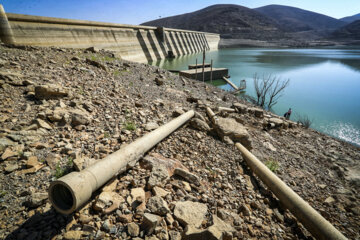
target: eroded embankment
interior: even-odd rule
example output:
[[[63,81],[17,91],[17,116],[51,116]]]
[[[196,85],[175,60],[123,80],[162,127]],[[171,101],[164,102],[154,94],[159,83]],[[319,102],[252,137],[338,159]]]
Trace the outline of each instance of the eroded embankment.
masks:
[[[360,209],[359,204],[359,149],[312,130],[307,130],[261,110],[257,110],[228,93],[209,85],[188,79],[181,79],[172,73],[143,64],[131,63],[114,58],[112,53],[103,51],[95,52],[80,50],[52,48],[11,48],[0,46],[0,227],[0,237],[11,239],[38,239],[123,238],[152,236],[152,239],[180,239],[182,235],[190,239],[196,239],[196,228],[205,229],[201,234],[213,234],[216,238],[233,235],[235,239],[249,238],[264,239],[309,239],[310,235],[249,170],[233,143],[236,138],[251,145],[253,153],[262,161],[280,165],[275,171],[290,187],[350,239],[359,238]],[[155,147],[131,170],[114,179],[108,186],[96,192],[89,203],[73,215],[65,217],[55,212],[50,206],[46,192],[51,181],[65,172],[80,169],[118,149],[157,127],[169,121],[175,116],[189,109],[197,110],[196,118],[178,130]],[[205,113],[206,105],[217,111],[218,107],[233,107],[237,110],[232,113],[219,113],[226,125],[214,128]],[[264,130],[264,122],[273,122],[277,127]],[[234,124],[229,134],[222,134],[229,124]],[[200,185],[193,182],[194,176],[199,179]],[[184,169],[186,174],[180,173],[175,168]]]

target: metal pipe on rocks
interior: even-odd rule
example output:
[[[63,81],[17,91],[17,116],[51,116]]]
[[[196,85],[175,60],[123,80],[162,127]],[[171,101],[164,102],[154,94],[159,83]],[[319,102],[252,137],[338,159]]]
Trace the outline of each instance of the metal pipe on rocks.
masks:
[[[0,41],[4,42],[6,44],[15,44],[15,39],[14,41],[13,33],[3,6],[0,3]]]
[[[310,232],[318,239],[325,240],[346,240],[347,238],[341,233],[305,201],[298,195],[279,178],[271,171],[259,160],[240,143],[236,143],[235,146],[239,149],[243,156],[247,164],[251,169],[269,188],[280,200],[297,218],[306,228]]]
[[[93,192],[105,184],[108,180],[132,167],[143,155],[158,143],[194,116],[194,111],[190,110],[175,119],[140,138],[121,149],[109,155],[105,158],[99,161],[93,165],[79,172],[72,172],[51,183],[48,191],[50,202],[57,211],[64,214],[70,214],[83,205],[89,200]]]

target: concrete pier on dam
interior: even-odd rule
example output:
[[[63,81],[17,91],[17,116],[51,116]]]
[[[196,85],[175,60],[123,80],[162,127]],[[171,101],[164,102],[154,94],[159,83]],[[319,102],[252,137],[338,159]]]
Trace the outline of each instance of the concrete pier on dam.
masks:
[[[37,46],[49,46],[69,48],[83,48],[94,47],[114,51],[117,55],[123,59],[136,62],[143,62],[154,61],[165,58],[169,56],[180,56],[203,51],[204,47],[207,50],[217,50],[220,38],[219,34],[166,28],[119,24],[79,20],[35,16],[10,13],[7,14],[0,3],[0,40],[6,44]]]

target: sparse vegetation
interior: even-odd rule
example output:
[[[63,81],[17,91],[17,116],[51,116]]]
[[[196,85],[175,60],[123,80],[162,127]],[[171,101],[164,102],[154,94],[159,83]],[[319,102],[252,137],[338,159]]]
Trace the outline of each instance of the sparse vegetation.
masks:
[[[115,75],[113,76],[118,76],[126,72],[130,72],[130,70],[126,68],[124,69],[118,70],[114,70],[113,74]]]
[[[96,61],[101,61],[112,62],[116,60],[119,60],[115,57],[107,56],[108,55],[102,56],[92,55],[90,58],[91,60]]]
[[[125,123],[125,128],[126,130],[130,130],[131,131],[136,130],[136,126],[135,123],[131,122],[133,121],[128,121],[126,122]]]
[[[65,169],[61,167],[59,161],[56,165],[54,175],[56,179],[57,179],[63,176],[65,172]]]
[[[73,158],[72,157],[68,157],[67,162],[67,167],[72,168],[73,166]]]
[[[119,70],[114,70],[113,75],[114,73],[114,77],[115,76],[121,75],[120,74]]]
[[[2,190],[1,192],[0,190],[0,198],[3,198],[7,193],[7,192]]]
[[[278,171],[279,167],[279,162],[270,158],[269,160],[265,162],[265,164],[272,172],[276,173]]]
[[[104,131],[104,138],[110,138],[110,133],[106,131],[105,133]]]
[[[312,124],[313,120],[309,118],[306,114],[302,115],[298,114],[296,116],[297,122],[302,124],[306,129],[309,128]]]
[[[68,157],[66,163],[66,164],[63,168],[60,164],[60,162],[57,163],[55,169],[54,175],[57,179],[63,176],[69,172],[70,172],[73,167],[73,159],[72,157]]]
[[[278,100],[282,95],[283,92],[285,88],[289,85],[290,81],[289,79],[285,80],[283,80],[279,77],[271,75],[272,74],[266,75],[264,74],[262,78],[261,78],[256,74],[255,74],[253,80],[254,78],[254,84],[256,96],[255,98],[250,98],[251,101],[262,108],[266,109],[270,109],[276,104]]]

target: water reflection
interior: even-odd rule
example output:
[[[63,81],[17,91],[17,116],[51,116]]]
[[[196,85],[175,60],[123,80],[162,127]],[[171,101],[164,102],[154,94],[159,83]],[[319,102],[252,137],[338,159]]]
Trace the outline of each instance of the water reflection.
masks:
[[[302,68],[308,66],[325,62],[329,61],[338,62],[357,71],[360,71],[360,50],[306,50],[302,49],[300,50],[293,50],[289,51],[285,50],[276,51],[268,50],[262,51],[261,54],[256,56],[256,62],[269,65],[274,68],[280,67],[284,70],[289,70],[297,68]]]
[[[254,95],[253,76],[255,72],[260,75],[267,74],[272,74],[285,79],[290,79],[290,85],[273,110],[278,114],[282,114],[290,107],[294,108],[294,113],[301,115],[305,114],[314,120],[312,127],[325,133],[353,143],[359,145],[360,139],[360,49],[221,49],[220,51],[206,52],[206,62],[214,61],[214,67],[228,67],[232,82],[239,86],[242,79],[247,79],[246,95]],[[197,57],[198,63],[202,62],[202,53],[183,56],[169,60],[162,60],[151,63],[163,68],[173,70],[186,70],[189,64],[194,64]],[[214,80],[213,84],[225,90],[233,89],[222,80]]]

